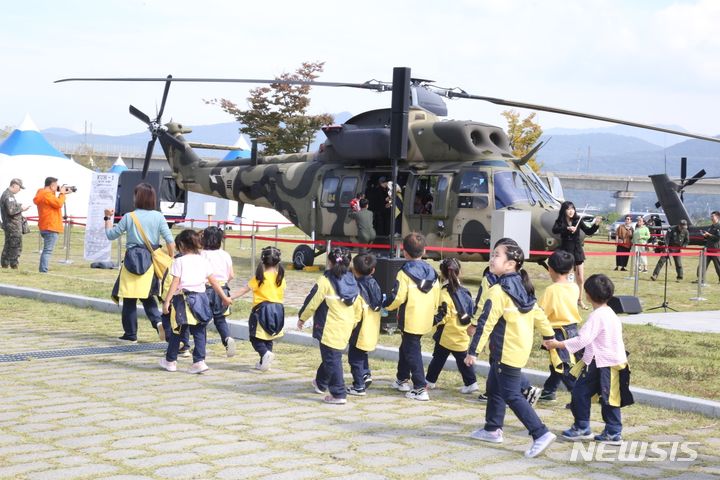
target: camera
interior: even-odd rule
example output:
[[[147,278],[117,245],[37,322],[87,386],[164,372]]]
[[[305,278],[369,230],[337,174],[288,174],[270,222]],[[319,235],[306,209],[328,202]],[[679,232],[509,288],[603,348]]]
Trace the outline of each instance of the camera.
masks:
[[[62,187],[60,186],[57,187],[57,192],[61,192],[61,191],[63,187],[70,191],[70,192],[74,192],[73,193],[77,191],[77,187],[75,186],[71,186],[63,185]]]

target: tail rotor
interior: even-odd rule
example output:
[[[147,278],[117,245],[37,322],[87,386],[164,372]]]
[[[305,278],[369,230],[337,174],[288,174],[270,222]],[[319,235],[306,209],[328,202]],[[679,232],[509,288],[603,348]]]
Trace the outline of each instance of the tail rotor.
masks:
[[[165,106],[169,91],[170,85],[172,81],[172,75],[168,75],[166,81],[161,103],[160,108],[154,121],[146,114],[132,105],[129,106],[129,113],[141,121],[146,124],[151,134],[151,138],[148,142],[142,172],[142,179],[146,177],[151,157],[154,149],[155,143],[158,137],[162,136],[171,142],[176,149],[185,150],[185,145],[167,132],[167,128],[161,123],[161,119]]]

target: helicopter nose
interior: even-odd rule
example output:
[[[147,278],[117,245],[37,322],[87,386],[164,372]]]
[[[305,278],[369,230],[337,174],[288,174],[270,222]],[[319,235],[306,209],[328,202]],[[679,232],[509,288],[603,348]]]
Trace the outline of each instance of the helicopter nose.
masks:
[[[557,211],[544,211],[540,218],[540,232],[539,232],[543,239],[544,243],[547,248],[553,249],[559,245],[559,241],[552,233],[552,229],[555,222],[557,218]]]

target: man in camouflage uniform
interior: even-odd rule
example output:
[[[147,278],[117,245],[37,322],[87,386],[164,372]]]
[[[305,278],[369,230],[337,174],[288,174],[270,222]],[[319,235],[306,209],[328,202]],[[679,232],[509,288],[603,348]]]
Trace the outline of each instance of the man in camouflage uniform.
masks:
[[[5,239],[0,262],[2,268],[9,268],[17,269],[20,255],[22,250],[22,212],[28,210],[29,206],[24,208],[16,200],[14,195],[24,188],[21,179],[15,178],[11,180],[10,185],[0,197],[0,213],[2,217],[2,223]]]
[[[668,252],[668,256],[664,256],[660,257],[652,275],[651,280],[656,281],[669,256],[674,253],[680,253],[682,248],[686,247],[689,243],[689,236],[687,220],[682,219],[679,225],[673,227],[667,231],[664,242],[665,246],[661,248],[660,253]],[[672,256],[675,263],[677,277],[677,281],[681,281],[683,278],[682,256]]]
[[[706,252],[713,255],[706,256],[705,274],[706,273],[704,280],[708,280],[708,268],[710,263],[712,263],[720,280],[720,258],[716,255],[720,253],[720,211],[713,211],[711,214],[711,225],[701,230],[703,236],[705,241]],[[698,266],[698,278],[700,272]]]

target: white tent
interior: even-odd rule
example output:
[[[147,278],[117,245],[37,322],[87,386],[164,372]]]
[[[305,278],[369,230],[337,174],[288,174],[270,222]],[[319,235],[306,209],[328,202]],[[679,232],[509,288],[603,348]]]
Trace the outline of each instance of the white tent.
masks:
[[[32,217],[37,216],[37,210],[32,201],[38,189],[44,188],[45,177],[57,177],[60,183],[77,187],[77,192],[69,195],[66,203],[68,216],[78,217],[77,222],[84,223],[87,213],[92,171],[74,162],[50,145],[37,128],[28,114],[24,120],[0,145],[0,192],[8,187],[12,178],[20,178],[26,188],[15,195],[17,200],[25,206],[30,205],[31,209],[24,215]]]

